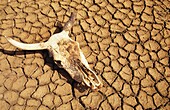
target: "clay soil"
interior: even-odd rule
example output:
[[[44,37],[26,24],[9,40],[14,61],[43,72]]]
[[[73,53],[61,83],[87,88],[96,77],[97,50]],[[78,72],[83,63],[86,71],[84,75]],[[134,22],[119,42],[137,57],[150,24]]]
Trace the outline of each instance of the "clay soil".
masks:
[[[155,109],[170,110],[170,1],[166,0],[62,0],[1,0],[0,5],[0,109],[3,110],[85,110],[83,109],[92,110],[110,110],[114,109],[123,110],[130,110]],[[26,43],[34,43],[46,41],[50,36],[56,32],[60,32],[62,28],[61,26],[69,19],[70,11],[77,11],[77,19],[70,33],[71,38],[79,42],[81,48],[91,67],[97,74],[103,82],[103,86],[98,91],[94,91],[72,80],[66,71],[57,67],[49,56],[47,50],[39,51],[26,51],[20,50],[8,43],[4,37],[4,36],[8,36],[18,41]]]

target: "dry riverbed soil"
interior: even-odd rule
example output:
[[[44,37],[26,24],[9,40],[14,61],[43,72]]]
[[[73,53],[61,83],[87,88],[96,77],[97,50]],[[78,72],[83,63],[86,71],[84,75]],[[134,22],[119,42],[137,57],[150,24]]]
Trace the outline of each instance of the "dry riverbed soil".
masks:
[[[83,109],[92,110],[110,110],[114,109],[123,110],[130,110],[155,109],[170,110],[170,1],[166,0],[62,0],[1,0],[0,3],[0,109],[3,110],[85,110]],[[71,38],[79,42],[81,48],[91,67],[97,74],[103,83],[103,87],[100,88],[99,91],[94,91],[72,80],[66,71],[57,67],[49,56],[47,50],[39,51],[26,51],[20,50],[7,42],[4,36],[8,36],[18,41],[26,43],[36,43],[46,41],[54,32],[60,32],[65,22],[69,19],[70,11],[77,11],[77,19],[72,28],[70,34]]]

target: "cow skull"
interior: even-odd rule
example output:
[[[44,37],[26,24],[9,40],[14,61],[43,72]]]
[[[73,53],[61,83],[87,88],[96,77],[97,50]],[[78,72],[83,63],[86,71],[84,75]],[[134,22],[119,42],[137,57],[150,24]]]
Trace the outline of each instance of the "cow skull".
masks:
[[[68,34],[75,20],[76,14],[74,13],[72,13],[70,18],[63,28],[63,31],[59,33],[52,35],[47,42],[38,43],[32,44],[27,44],[19,42],[14,40],[9,37],[6,37],[6,38],[10,43],[18,48],[25,50],[41,50],[46,49],[49,51],[49,55],[52,56],[53,56],[54,61],[58,66],[60,63],[60,67],[64,68],[70,75],[72,78],[78,82],[83,82],[89,87],[93,89],[97,89],[102,86],[102,84],[100,80],[93,70],[91,70],[88,63],[79,46],[79,43],[71,39]]]

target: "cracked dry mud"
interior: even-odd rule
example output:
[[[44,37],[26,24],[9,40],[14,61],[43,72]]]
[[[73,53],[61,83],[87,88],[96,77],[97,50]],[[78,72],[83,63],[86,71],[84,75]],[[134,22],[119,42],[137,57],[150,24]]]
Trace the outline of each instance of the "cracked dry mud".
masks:
[[[166,110],[170,109],[170,7],[170,2],[167,0],[110,0],[66,0],[62,1],[58,0],[39,0],[35,1],[31,0],[1,0],[0,5],[0,90],[0,104],[1,110],[72,110],[96,109],[100,110],[123,109],[128,110],[135,109],[139,110],[144,109],[159,109]],[[77,10],[78,15],[77,20],[71,31],[70,37],[79,42],[80,46],[92,69],[97,72],[104,85],[99,91],[94,91],[77,83],[63,70],[57,67],[48,55],[47,51],[22,51],[14,47],[5,40],[4,36],[12,37],[16,40],[27,43],[33,43],[45,41],[56,31],[58,32],[62,29],[58,24],[63,24],[69,19],[70,13],[68,9],[73,10]]]

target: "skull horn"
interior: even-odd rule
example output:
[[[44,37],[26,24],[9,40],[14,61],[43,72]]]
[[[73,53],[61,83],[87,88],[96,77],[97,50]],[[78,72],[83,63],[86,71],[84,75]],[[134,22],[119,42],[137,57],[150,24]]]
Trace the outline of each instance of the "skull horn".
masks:
[[[22,49],[23,50],[40,50],[47,49],[47,45],[46,47],[45,43],[41,42],[43,43],[28,44],[23,43],[16,41],[9,37],[5,36],[5,37],[12,45],[17,47],[18,48]]]
[[[77,14],[76,12],[73,13],[72,11],[71,16],[67,22],[65,24],[63,28],[63,30],[68,31],[70,31],[75,21]]]

